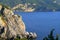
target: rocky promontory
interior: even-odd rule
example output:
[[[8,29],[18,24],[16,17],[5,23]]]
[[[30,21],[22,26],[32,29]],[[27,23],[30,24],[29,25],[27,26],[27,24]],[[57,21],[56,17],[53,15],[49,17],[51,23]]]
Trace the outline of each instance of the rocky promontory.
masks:
[[[0,5],[0,37],[3,38],[7,39],[12,38],[16,38],[18,36],[20,38],[31,38],[29,37],[36,38],[37,37],[36,33],[31,33],[30,31],[30,33],[26,31],[26,28],[21,16],[18,15],[13,13],[14,12],[10,9],[5,7],[6,6]]]

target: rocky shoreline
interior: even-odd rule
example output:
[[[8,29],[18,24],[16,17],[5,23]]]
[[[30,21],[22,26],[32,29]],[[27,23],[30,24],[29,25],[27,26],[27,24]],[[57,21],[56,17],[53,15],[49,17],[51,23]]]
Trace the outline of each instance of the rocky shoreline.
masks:
[[[22,39],[23,38],[36,38],[37,37],[36,33],[28,32],[27,33],[26,28],[21,16],[18,15],[13,13],[13,11],[1,5],[0,6],[0,38],[9,39],[15,39],[17,37]]]

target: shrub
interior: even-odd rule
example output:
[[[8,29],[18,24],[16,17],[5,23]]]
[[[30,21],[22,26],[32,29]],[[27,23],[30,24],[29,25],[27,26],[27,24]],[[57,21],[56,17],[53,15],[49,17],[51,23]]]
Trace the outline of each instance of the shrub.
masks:
[[[58,35],[56,35],[56,38],[54,38],[53,33],[54,29],[52,29],[49,35],[47,36],[49,37],[44,37],[43,40],[58,40]]]
[[[15,40],[29,40],[26,38],[21,38],[23,39],[15,38]]]

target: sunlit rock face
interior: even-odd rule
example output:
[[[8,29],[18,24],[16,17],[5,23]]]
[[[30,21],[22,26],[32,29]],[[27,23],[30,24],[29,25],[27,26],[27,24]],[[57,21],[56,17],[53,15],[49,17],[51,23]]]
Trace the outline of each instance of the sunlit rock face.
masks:
[[[24,21],[23,23],[22,17],[18,15],[13,13],[13,11],[4,7],[0,5],[0,37],[5,38],[12,38],[12,37],[16,38],[17,36],[21,38],[25,38],[23,37],[28,38],[32,38],[30,37],[35,38],[37,37],[36,33],[31,33],[33,32],[30,33],[25,30],[26,29],[25,26]]]
[[[0,9],[1,9],[0,12],[1,15],[2,14],[4,15],[0,16],[0,36],[3,37],[7,38],[16,37],[18,35],[22,38],[25,34],[25,25],[23,21],[22,22],[22,17],[17,15],[18,14],[15,14],[10,10],[6,8],[3,8],[5,10],[2,11],[2,10],[3,5]],[[1,11],[3,12],[1,13],[1,12]],[[2,31],[3,29],[3,33]]]

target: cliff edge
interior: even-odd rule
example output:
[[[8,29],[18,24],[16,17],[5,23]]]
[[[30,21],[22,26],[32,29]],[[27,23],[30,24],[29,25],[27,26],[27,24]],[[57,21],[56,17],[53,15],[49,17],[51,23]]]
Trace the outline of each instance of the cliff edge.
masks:
[[[9,37],[9,38],[17,35],[24,35],[25,31],[25,25],[23,21],[22,20],[21,16],[17,16],[19,15],[13,13],[11,10],[4,7],[0,5],[0,28],[4,28],[4,31],[2,35],[1,33],[1,37]],[[2,31],[2,30],[1,29],[1,31]],[[3,35],[4,35],[5,36],[3,36]]]
[[[0,6],[0,37],[5,38],[12,38],[12,37],[16,38],[18,35],[21,39],[22,38],[29,36],[30,38],[30,36],[34,38],[37,36],[35,33],[30,33],[26,32],[25,24],[24,23],[21,16],[18,15],[13,13],[13,11],[1,5]]]

